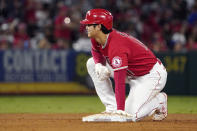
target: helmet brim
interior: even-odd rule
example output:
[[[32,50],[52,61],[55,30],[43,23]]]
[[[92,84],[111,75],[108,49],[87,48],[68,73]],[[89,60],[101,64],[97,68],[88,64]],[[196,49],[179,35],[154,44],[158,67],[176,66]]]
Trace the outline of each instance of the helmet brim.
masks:
[[[85,19],[81,21],[80,20],[80,24],[86,24],[84,25],[91,24],[95,24],[93,22],[86,19]]]

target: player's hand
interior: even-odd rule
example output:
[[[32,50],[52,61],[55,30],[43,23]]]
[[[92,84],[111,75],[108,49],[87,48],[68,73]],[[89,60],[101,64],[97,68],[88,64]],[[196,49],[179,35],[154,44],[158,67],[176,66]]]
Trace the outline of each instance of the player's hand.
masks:
[[[95,66],[95,70],[96,74],[100,81],[101,80],[102,81],[107,79],[108,77],[109,79],[110,73],[109,69],[105,66],[104,67],[101,63],[97,63]]]

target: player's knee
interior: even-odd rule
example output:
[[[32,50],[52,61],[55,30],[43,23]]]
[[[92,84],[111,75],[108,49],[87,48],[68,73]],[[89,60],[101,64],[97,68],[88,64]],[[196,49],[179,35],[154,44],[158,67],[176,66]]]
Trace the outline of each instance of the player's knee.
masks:
[[[138,112],[139,108],[140,107],[135,106],[138,105],[134,103],[130,103],[125,106],[125,111],[130,114],[136,114]]]
[[[89,58],[86,64],[87,70],[94,68],[95,64],[92,56],[91,58]]]
[[[167,76],[168,74],[166,70],[164,72],[164,85],[165,85],[167,80]]]

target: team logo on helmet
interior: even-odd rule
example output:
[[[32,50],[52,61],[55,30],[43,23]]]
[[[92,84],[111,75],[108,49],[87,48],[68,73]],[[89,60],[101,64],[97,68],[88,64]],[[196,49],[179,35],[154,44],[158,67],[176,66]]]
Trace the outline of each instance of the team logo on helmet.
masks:
[[[113,67],[117,68],[121,66],[122,64],[122,60],[119,56],[115,56],[112,60],[112,63]]]

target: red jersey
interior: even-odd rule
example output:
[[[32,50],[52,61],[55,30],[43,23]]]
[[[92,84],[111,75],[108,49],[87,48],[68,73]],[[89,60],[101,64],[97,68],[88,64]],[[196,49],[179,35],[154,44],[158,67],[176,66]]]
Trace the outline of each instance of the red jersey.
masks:
[[[149,72],[155,64],[157,62],[157,58],[155,56],[145,45],[135,38],[124,33],[114,30],[108,35],[105,45],[103,46],[97,43],[95,39],[91,39],[92,43],[92,53],[95,63],[100,63],[104,64],[106,60],[111,66],[114,70],[115,89],[115,93],[117,105],[117,110],[124,110],[125,106],[125,79],[126,75],[131,76],[141,76],[149,73]]]
[[[137,76],[141,76],[147,74],[152,69],[153,65],[157,62],[157,58],[155,56],[145,45],[135,38],[124,33],[114,30],[108,35],[107,41],[103,47],[99,44],[93,39],[91,39],[92,43],[92,52],[95,63],[103,63],[105,58],[110,65],[111,65],[114,70],[115,71],[123,69],[127,69],[127,75]]]

